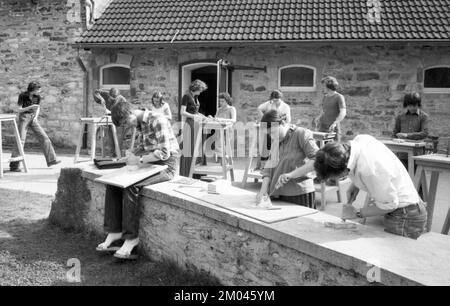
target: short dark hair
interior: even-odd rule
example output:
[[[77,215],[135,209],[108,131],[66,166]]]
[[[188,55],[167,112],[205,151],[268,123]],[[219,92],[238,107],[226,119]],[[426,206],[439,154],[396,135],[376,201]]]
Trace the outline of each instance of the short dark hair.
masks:
[[[347,166],[350,155],[349,145],[336,142],[328,143],[316,153],[315,161],[314,166],[317,176],[321,180],[325,180],[331,177],[338,176],[347,170]]]
[[[279,124],[286,120],[286,115],[284,114],[280,114],[279,111],[275,110],[271,110],[266,112],[265,112],[261,120],[262,123],[267,123],[267,127],[269,130],[272,124],[273,123],[277,123]]]
[[[420,94],[416,92],[411,92],[413,93],[409,93],[405,94],[403,104],[404,109],[410,105],[416,105],[419,107],[421,107],[421,98]]]
[[[208,89],[208,86],[203,81],[196,79],[190,84],[189,89],[192,92],[200,91],[202,92]]]
[[[277,99],[282,99],[283,97],[283,96],[282,92],[278,90],[273,90],[275,91],[272,91],[270,96],[270,100]]]
[[[227,93],[220,93],[219,95],[219,99],[226,99],[224,100],[228,103],[227,104],[231,106],[232,104],[232,97]]]
[[[321,81],[322,85],[323,83],[327,88],[331,90],[336,91],[339,86],[339,84],[336,78],[331,76],[325,76]]]
[[[40,88],[41,88],[41,87],[40,83],[33,81],[28,84],[28,86],[27,91],[30,92],[34,91]]]
[[[113,123],[118,127],[121,126],[124,121],[128,119],[128,118],[132,113],[132,108],[130,103],[129,102],[121,101],[117,101],[113,106],[111,110],[111,115]]]

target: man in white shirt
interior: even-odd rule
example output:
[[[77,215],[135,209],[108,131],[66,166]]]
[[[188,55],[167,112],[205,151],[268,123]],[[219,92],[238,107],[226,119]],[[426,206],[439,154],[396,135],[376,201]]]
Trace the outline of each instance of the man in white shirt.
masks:
[[[420,198],[406,169],[394,153],[382,143],[370,135],[359,135],[347,144],[335,142],[326,144],[316,155],[314,166],[315,171],[320,179],[334,178],[336,179],[346,175],[351,179],[352,183],[347,192],[348,205],[345,206],[342,218],[347,219],[363,218],[373,216],[384,216],[385,231],[391,233],[411,238],[416,239],[426,230],[427,212],[424,204]],[[366,191],[372,200],[368,205],[358,210],[352,205],[360,190]],[[299,168],[291,173],[286,174],[279,179],[283,182],[303,175],[303,172],[312,170]]]

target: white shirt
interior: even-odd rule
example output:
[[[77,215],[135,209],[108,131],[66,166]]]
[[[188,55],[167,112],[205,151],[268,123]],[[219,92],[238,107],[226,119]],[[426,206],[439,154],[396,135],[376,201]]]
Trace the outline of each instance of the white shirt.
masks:
[[[406,169],[394,153],[381,142],[369,135],[358,135],[351,143],[351,151],[348,163],[349,177],[356,187],[368,193],[370,197],[374,199],[376,206],[381,209],[390,210],[405,207],[412,204],[419,203],[421,200]]]
[[[286,123],[290,123],[291,121],[291,111],[289,105],[287,104],[283,101],[282,100],[280,104],[277,108],[277,104],[271,101],[267,101],[259,106],[258,108],[263,114],[271,110],[276,110],[282,115],[286,115]]]

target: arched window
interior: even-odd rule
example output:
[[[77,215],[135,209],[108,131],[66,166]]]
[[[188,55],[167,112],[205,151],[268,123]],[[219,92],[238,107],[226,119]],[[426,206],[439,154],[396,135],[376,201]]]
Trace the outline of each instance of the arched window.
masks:
[[[279,86],[280,90],[285,91],[316,91],[316,68],[310,66],[300,65],[290,65],[279,68]]]
[[[450,66],[436,66],[425,69],[424,74],[424,92],[429,93],[450,93]]]
[[[114,87],[118,89],[125,90],[130,90],[130,67],[126,65],[114,64],[109,64],[101,67],[100,72],[100,84],[101,88],[108,89]]]

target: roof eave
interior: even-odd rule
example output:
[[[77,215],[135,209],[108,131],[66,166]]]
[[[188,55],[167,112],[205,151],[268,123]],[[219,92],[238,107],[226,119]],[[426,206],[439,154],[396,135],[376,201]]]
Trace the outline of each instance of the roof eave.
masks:
[[[70,46],[74,48],[82,48],[86,49],[93,48],[130,48],[156,46],[168,46],[192,44],[215,45],[246,44],[252,43],[257,44],[271,44],[275,43],[282,44],[296,44],[300,43],[317,44],[323,44],[358,43],[358,44],[365,43],[376,43],[399,44],[421,44],[425,43],[430,44],[450,44],[450,39],[407,39],[403,40],[399,39],[369,39],[365,40],[357,39],[359,40],[351,39],[340,39],[338,40],[254,40],[256,41],[244,40],[210,41],[185,41],[163,42],[126,42],[104,43],[74,43]]]

